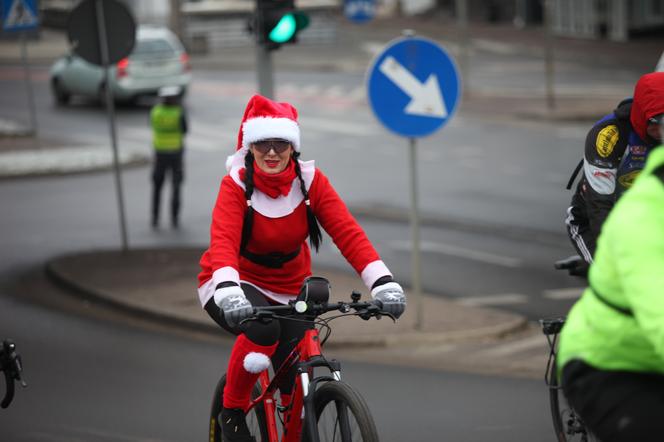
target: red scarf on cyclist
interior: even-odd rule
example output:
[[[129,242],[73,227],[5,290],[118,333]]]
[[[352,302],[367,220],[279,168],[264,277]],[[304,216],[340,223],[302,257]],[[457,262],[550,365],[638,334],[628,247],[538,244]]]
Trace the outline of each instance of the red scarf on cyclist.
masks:
[[[275,174],[269,174],[261,170],[254,160],[254,167],[253,180],[255,188],[272,198],[276,198],[280,195],[287,196],[291,189],[293,180],[296,178],[295,161],[291,159],[284,170]],[[245,182],[246,169],[242,168],[239,172],[239,176],[242,181]]]

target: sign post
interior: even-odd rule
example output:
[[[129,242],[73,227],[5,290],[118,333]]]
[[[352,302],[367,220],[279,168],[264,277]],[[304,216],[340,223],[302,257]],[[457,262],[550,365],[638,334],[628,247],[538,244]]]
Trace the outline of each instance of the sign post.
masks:
[[[33,134],[37,132],[37,127],[36,108],[34,99],[34,95],[28,61],[27,49],[26,32],[35,29],[39,27],[37,0],[2,0],[2,29],[5,31],[17,31],[21,32],[21,58],[24,69],[30,119],[30,127],[29,132]]]
[[[108,78],[109,67],[130,54],[135,43],[136,23],[125,5],[116,0],[84,0],[71,12],[68,28],[68,37],[74,51],[78,55],[87,61],[102,67],[103,75],[101,86],[109,118],[109,128],[112,144],[114,171],[123,251],[128,251],[128,241],[125,216],[123,191],[120,170],[116,131],[114,101]]]
[[[410,156],[411,192],[412,262],[412,289],[416,304],[416,319],[415,328],[419,330],[423,328],[423,309],[421,279],[420,248],[420,229],[417,181],[417,159],[416,138],[427,136],[439,129],[451,119],[461,95],[461,85],[457,67],[454,61],[444,49],[431,40],[415,36],[408,30],[405,37],[390,42],[383,52],[377,55],[369,69],[367,78],[368,98],[373,111],[380,122],[396,134],[409,139]]]

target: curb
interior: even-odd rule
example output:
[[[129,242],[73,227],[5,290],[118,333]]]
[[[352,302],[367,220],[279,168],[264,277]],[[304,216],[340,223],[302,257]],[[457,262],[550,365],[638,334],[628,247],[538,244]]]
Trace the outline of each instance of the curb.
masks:
[[[219,327],[211,324],[207,324],[153,311],[128,303],[119,301],[113,298],[102,291],[89,288],[66,276],[57,269],[57,260],[71,255],[64,255],[48,261],[45,265],[45,271],[47,276],[57,285],[71,292],[75,295],[82,299],[91,300],[110,308],[133,315],[140,318],[169,324],[197,332],[202,332],[219,337],[224,337],[224,334],[219,333]]]
[[[111,150],[103,150],[98,147],[73,147],[66,148],[20,151],[11,151],[0,153],[0,179],[7,179],[27,177],[54,176],[87,173],[112,170],[113,166],[113,158]],[[146,165],[150,163],[150,155],[137,151],[120,151],[119,156],[119,165],[131,167]]]
[[[59,267],[60,261],[79,254],[74,253],[56,257],[47,261],[45,265],[45,271],[48,278],[56,284],[82,299],[91,300],[109,308],[151,321],[158,322],[194,332],[201,332],[214,337],[231,340],[234,338],[224,332],[215,324],[190,319],[169,313],[156,311],[130,302],[126,302],[99,289],[93,288],[74,279]],[[409,345],[409,346],[439,344],[471,340],[483,338],[499,338],[509,334],[523,330],[529,324],[525,317],[519,316],[491,326],[479,327],[473,329],[442,332],[410,332],[394,334],[339,336],[332,333],[330,339],[326,344],[326,348],[354,348],[371,346],[380,348]]]

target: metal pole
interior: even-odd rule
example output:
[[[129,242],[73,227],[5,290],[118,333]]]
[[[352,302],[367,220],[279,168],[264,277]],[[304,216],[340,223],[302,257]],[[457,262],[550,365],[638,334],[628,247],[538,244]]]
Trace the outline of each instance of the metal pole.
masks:
[[[182,41],[186,40],[184,38],[182,22],[182,14],[181,9],[180,0],[169,0],[170,13],[169,22],[171,29],[178,37]]]
[[[457,24],[460,30],[460,60],[463,91],[465,97],[467,98],[470,93],[469,80],[469,48],[468,15],[468,4],[467,0],[456,0],[456,5]]]
[[[414,137],[409,139],[410,149],[411,181],[411,212],[410,217],[412,232],[412,253],[411,257],[412,267],[412,295],[414,296],[416,305],[416,313],[415,330],[422,330],[423,326],[423,304],[421,282],[420,243],[420,227],[418,203],[417,168],[416,141]]]
[[[257,50],[256,48],[257,60],[258,88],[261,95],[274,100],[273,64],[272,61],[271,52],[266,47],[266,46],[257,42]]]
[[[555,100],[554,79],[554,63],[553,40],[553,4],[552,0],[545,0],[544,3],[545,31],[546,35],[545,42],[545,61],[546,83],[547,106],[549,110],[554,110],[556,106]]]
[[[30,69],[28,64],[26,34],[24,30],[21,34],[21,56],[25,74],[25,80],[28,97],[28,101],[30,120],[30,134],[37,134],[37,127],[36,110],[34,98],[34,94],[31,79]]]
[[[122,241],[122,249],[124,252],[128,251],[128,243],[125,217],[123,192],[120,172],[119,159],[116,132],[114,103],[108,80],[109,60],[109,52],[103,8],[102,4],[103,0],[96,0],[96,17],[97,19],[101,58],[103,69],[103,81],[105,92],[107,112],[109,116],[109,126],[112,144],[114,171],[120,222],[120,226]]]

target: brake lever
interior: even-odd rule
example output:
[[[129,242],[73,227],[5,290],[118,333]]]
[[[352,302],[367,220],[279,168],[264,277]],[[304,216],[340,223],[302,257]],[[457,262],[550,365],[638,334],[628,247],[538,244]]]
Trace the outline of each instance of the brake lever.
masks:
[[[274,318],[274,313],[267,311],[256,311],[253,316],[244,319],[237,325],[239,326],[252,321],[259,321],[263,322],[268,323]]]
[[[383,315],[389,315],[386,313],[381,311],[377,305],[373,304],[363,309],[358,311],[358,316],[364,320],[368,320],[372,317],[376,317],[379,321]]]

